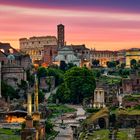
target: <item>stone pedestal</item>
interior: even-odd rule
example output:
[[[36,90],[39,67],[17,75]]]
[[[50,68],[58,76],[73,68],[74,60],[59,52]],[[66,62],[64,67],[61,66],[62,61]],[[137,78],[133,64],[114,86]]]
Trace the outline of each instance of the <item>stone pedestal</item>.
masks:
[[[37,131],[33,126],[33,120],[31,116],[29,115],[27,115],[26,120],[26,125],[22,132],[21,133],[21,140],[38,140],[38,136],[37,133],[38,135]]]
[[[37,132],[35,128],[25,128],[21,133],[21,140],[38,140],[37,136],[36,135]]]
[[[140,140],[140,126],[137,126],[135,129],[135,135],[137,140]]]

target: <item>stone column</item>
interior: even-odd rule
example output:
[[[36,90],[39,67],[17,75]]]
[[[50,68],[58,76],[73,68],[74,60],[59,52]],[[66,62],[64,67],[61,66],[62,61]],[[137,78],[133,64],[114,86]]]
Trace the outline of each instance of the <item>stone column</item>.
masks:
[[[0,63],[0,99],[2,97],[1,92],[1,79],[2,81],[1,76],[1,61]]]
[[[27,111],[29,116],[32,116],[32,97],[30,91],[27,96]]]
[[[35,73],[35,86],[34,99],[34,112],[38,112],[38,84],[37,75]]]

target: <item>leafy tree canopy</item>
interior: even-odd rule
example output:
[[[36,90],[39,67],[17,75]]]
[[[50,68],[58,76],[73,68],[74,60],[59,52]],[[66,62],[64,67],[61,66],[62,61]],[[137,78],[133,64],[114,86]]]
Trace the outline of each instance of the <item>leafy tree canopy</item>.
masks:
[[[64,74],[64,81],[66,85],[70,92],[71,101],[74,103],[80,103],[82,102],[84,98],[91,97],[94,91],[95,87],[95,81],[94,77],[93,72],[85,67],[81,68],[77,67],[73,67]]]
[[[16,91],[12,86],[8,85],[3,81],[2,80],[1,86],[2,94],[2,98],[3,96],[6,100],[9,96],[10,98],[11,99],[19,97],[18,96],[17,92]]]

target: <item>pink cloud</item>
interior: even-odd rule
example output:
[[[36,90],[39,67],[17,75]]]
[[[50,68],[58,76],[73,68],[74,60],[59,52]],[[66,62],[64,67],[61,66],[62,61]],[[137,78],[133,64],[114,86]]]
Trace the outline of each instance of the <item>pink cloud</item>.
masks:
[[[118,44],[122,47],[127,45],[130,46],[129,42],[137,42],[137,47],[139,41],[140,35],[140,14],[116,13],[110,13],[106,12],[106,13],[95,11],[79,11],[73,10],[48,9],[42,9],[44,8],[38,9],[34,8],[20,7],[0,5],[0,37],[1,41],[8,40],[13,43],[13,39],[16,43],[20,37],[26,37],[44,35],[56,35],[56,25],[60,23],[64,24],[66,28],[66,39],[68,43],[76,43],[76,42],[81,44],[86,43],[90,46],[96,42],[98,42],[100,48],[105,48],[104,45],[109,49],[113,43],[112,42],[116,43],[119,42],[125,42]]]

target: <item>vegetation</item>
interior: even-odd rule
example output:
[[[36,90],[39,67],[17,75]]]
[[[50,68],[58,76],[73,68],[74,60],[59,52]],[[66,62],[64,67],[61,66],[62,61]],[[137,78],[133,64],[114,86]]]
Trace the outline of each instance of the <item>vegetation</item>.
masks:
[[[41,77],[54,76],[55,78],[55,84],[56,86],[60,85],[63,81],[63,71],[60,70],[60,69],[49,67],[47,68],[43,67],[39,67],[37,73],[39,79],[39,81]]]
[[[7,84],[3,81],[2,81],[1,85],[2,95],[6,100],[9,96],[10,99],[17,98],[19,97],[17,91],[11,86]]]
[[[120,140],[135,140],[134,135],[134,130],[132,129],[122,129],[124,130],[119,130],[117,133],[117,139]]]
[[[97,140],[95,139],[102,140],[109,140],[109,130],[99,130],[97,131],[96,131],[92,133],[87,134],[86,132],[82,132],[80,135],[80,136],[79,140],[84,140],[86,136],[88,140],[95,140],[93,139]]]
[[[101,70],[99,69],[93,69],[93,74],[95,78],[99,78],[101,75]]]
[[[92,95],[94,91],[95,87],[95,81],[94,76],[92,71],[86,68],[84,68],[74,67],[69,70],[65,72],[64,77],[64,83],[59,87],[57,92],[56,95],[57,98],[61,100],[60,101],[64,102],[75,103],[77,104],[82,103],[84,98],[90,98]]]
[[[105,76],[101,76],[99,79],[99,80],[101,83],[105,83],[109,85],[111,85],[120,84],[121,82],[121,78],[117,77],[111,77]]]
[[[49,104],[48,105],[48,109],[51,110],[52,113],[49,115],[49,119],[57,117],[63,114],[64,113],[74,112],[77,111],[73,108],[68,107],[65,105]]]
[[[16,130],[6,129],[4,129],[0,128],[0,139],[5,140],[20,140],[21,138],[21,136],[16,134]]]
[[[87,108],[86,111],[88,113],[95,113],[99,111],[101,109],[95,108]]]
[[[107,63],[107,67],[110,68],[116,68],[117,65],[119,65],[119,61],[108,61]]]
[[[99,67],[99,62],[100,64],[99,60],[96,60],[96,59],[92,61],[92,65],[97,67],[98,65]]]

